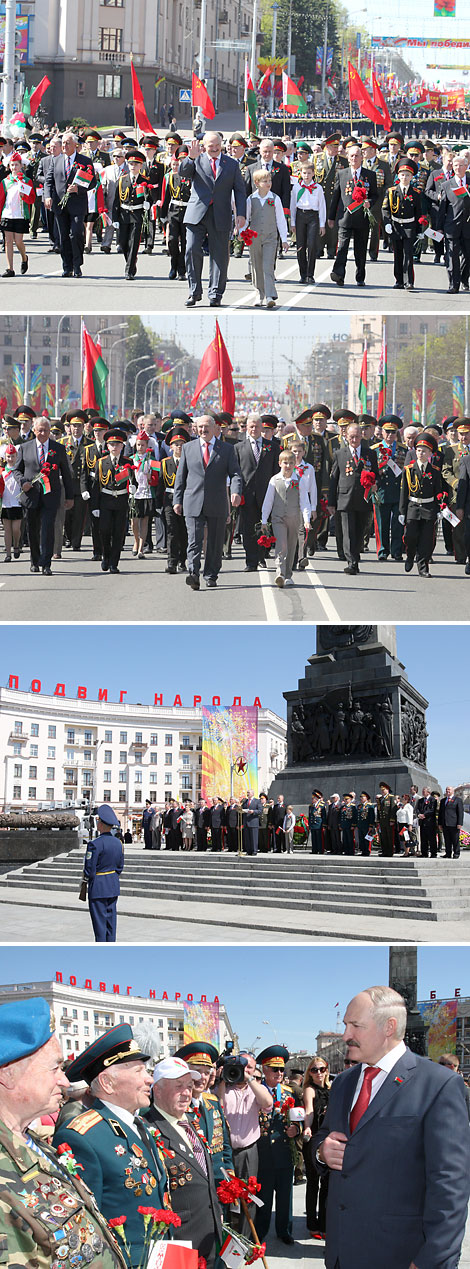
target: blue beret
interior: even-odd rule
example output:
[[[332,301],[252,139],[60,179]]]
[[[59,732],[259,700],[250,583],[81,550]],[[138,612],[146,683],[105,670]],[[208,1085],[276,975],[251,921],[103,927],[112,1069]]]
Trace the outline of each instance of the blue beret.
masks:
[[[97,812],[98,817],[106,824],[112,826],[118,826],[120,822],[111,805],[106,803],[98,807]]]
[[[55,1019],[50,1005],[43,997],[33,998],[6,1003],[0,1006],[0,1067],[34,1053],[49,1041],[55,1033]]]

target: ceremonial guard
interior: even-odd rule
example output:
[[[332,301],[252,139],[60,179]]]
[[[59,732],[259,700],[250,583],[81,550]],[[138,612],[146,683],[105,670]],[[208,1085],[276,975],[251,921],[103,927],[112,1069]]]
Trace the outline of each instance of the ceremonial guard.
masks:
[[[442,477],[446,484],[449,491],[447,502],[450,509],[455,513],[462,508],[461,501],[457,502],[459,482],[463,472],[462,460],[466,458],[468,466],[468,456],[470,452],[470,418],[461,418],[457,420],[456,427],[458,438],[458,442],[451,445],[446,445],[443,450]],[[465,539],[465,525],[459,515],[459,524],[453,528],[447,523],[447,528],[451,530],[454,555],[457,563],[465,564],[467,555]],[[443,530],[446,521],[442,520]]]
[[[125,1256],[129,1269],[142,1263],[146,1228],[141,1208],[149,1203],[158,1210],[170,1206],[166,1171],[148,1126],[137,1112],[150,1106],[151,1077],[145,1068],[150,1056],[142,1052],[129,1024],[122,1024],[108,1030],[72,1061],[68,1069],[68,1076],[72,1082],[86,1082],[91,1088],[93,1099],[90,1107],[58,1128],[54,1137],[54,1145],[58,1148],[68,1146],[81,1168],[80,1174],[93,1193],[106,1218],[111,1221],[121,1212],[125,1217]]]
[[[154,218],[153,212],[146,218],[143,233],[143,248],[148,255],[152,254],[155,241],[155,230],[157,221],[160,217],[159,205],[162,195],[162,190],[165,170],[162,162],[158,159],[159,142],[158,137],[147,136],[141,142],[141,149],[145,155],[145,162],[142,172],[148,187],[148,194],[151,207],[158,206],[158,211]]]
[[[375,826],[375,809],[370,800],[370,796],[368,792],[362,791],[360,795],[360,801],[357,810],[357,822],[360,852],[364,856],[369,856],[371,852],[371,841],[366,839]]]
[[[414,271],[413,262],[415,242],[419,232],[422,218],[421,195],[411,183],[413,174],[417,171],[416,165],[411,158],[399,160],[397,168],[398,182],[388,189],[383,205],[384,230],[391,238],[394,256],[395,289],[414,289]]]
[[[177,150],[171,158],[169,167],[165,173],[161,195],[160,213],[162,222],[166,223],[166,241],[171,264],[169,276],[171,280],[177,279],[185,281],[186,276],[186,266],[185,262],[186,246],[186,227],[184,223],[185,212],[191,193],[191,181],[186,177],[182,176],[179,170],[179,153]]]
[[[312,800],[308,810],[308,821],[312,844],[311,851],[312,854],[324,854],[324,831],[327,820],[325,803],[321,791],[315,790],[312,794]]]
[[[83,883],[88,889],[88,903],[96,942],[116,942],[117,901],[120,891],[120,878],[124,865],[124,852],[120,840],[112,834],[111,829],[119,826],[119,821],[111,805],[105,803],[98,808],[98,836],[87,843],[87,849],[84,864]]]
[[[381,781],[379,785],[380,792],[377,796],[377,819],[379,828],[381,852],[382,856],[393,857],[397,840],[396,823],[397,805],[390,786],[385,781]]]
[[[410,572],[416,557],[419,576],[430,577],[429,564],[434,544],[436,523],[439,510],[439,497],[444,489],[441,472],[430,461],[432,455],[437,455],[437,442],[429,432],[422,432],[415,441],[416,459],[405,467],[402,475],[400,499],[400,518],[405,527],[404,538],[406,552],[405,571]]]
[[[101,566],[102,572],[119,573],[118,567],[125,536],[128,510],[129,481],[133,476],[130,466],[123,456],[124,446],[127,439],[126,431],[118,428],[110,428],[104,435],[104,441],[109,451],[98,460],[96,479],[99,487],[98,506],[92,513],[95,517],[99,516],[103,556]]]
[[[177,421],[166,434],[166,442],[172,453],[161,460],[160,481],[157,488],[156,501],[157,507],[163,510],[166,529],[167,551],[168,562],[165,572],[169,574],[176,574],[178,569],[182,572],[186,571],[187,537],[186,523],[182,516],[177,516],[173,510],[173,494],[177,470],[184,444],[191,439],[190,434],[182,424]]]
[[[338,236],[337,223],[329,224],[330,216],[330,208],[338,172],[347,166],[347,161],[344,156],[339,155],[339,147],[341,140],[341,134],[336,132],[327,137],[321,154],[315,156],[314,163],[315,179],[322,189],[325,199],[327,215],[326,244],[324,239],[320,245],[319,256],[323,255],[324,245],[325,243],[328,258],[333,260],[335,258]]]
[[[357,808],[354,804],[352,796],[349,792],[343,795],[343,803],[340,814],[340,824],[342,836],[342,853],[349,856],[354,856],[355,852],[355,833],[354,831],[358,824],[358,813]]]
[[[31,1130],[30,1122],[44,1114],[56,1114],[69,1084],[62,1068],[62,1053],[55,1032],[55,1019],[48,1002],[42,996],[0,1005],[0,1067],[6,1068],[0,1099],[0,1166],[1,1174],[0,1217],[3,1265],[8,1266],[34,1266],[38,1269],[52,1269],[60,1264],[66,1269],[93,1264],[94,1269],[125,1269],[127,1263],[110,1228],[71,1153],[60,1153]]]
[[[94,562],[100,562],[102,558],[102,546],[99,516],[93,514],[99,507],[100,484],[98,480],[98,465],[101,458],[108,452],[104,438],[109,429],[109,423],[106,419],[99,417],[93,420],[93,443],[85,445],[85,453],[81,471],[80,484],[82,497],[90,503],[93,554],[92,558]]]
[[[363,136],[361,142],[364,158],[367,168],[374,172],[376,177],[378,194],[377,200],[371,207],[371,212],[375,222],[371,227],[369,242],[369,255],[371,260],[376,261],[378,257],[379,246],[382,226],[382,206],[386,192],[392,184],[393,179],[389,163],[385,158],[379,158],[377,154],[378,146],[377,140],[371,136]]]
[[[175,1056],[184,1059],[192,1071],[195,1070],[201,1078],[193,1094],[193,1103],[189,1114],[203,1133],[209,1150],[216,1183],[222,1180],[224,1171],[233,1172],[233,1160],[228,1126],[218,1098],[209,1087],[209,1081],[214,1065],[218,1061],[219,1053],[215,1046],[207,1042],[196,1040],[177,1049]]]
[[[121,175],[117,184],[113,209],[113,222],[118,223],[118,242],[126,262],[125,277],[131,281],[136,275],[137,270],[136,265],[144,218],[150,207],[148,183],[142,173],[146,158],[138,149],[130,150],[127,157],[129,172]]]
[[[262,1186],[258,1196],[264,1205],[257,1209],[255,1225],[260,1242],[265,1241],[270,1225],[274,1194],[276,1198],[275,1225],[277,1237],[287,1245],[293,1244],[292,1229],[292,1207],[294,1163],[290,1141],[299,1135],[298,1124],[290,1124],[288,1101],[291,1107],[295,1101],[291,1086],[283,1081],[284,1067],[289,1058],[289,1052],[283,1045],[273,1045],[264,1049],[257,1057],[258,1064],[262,1067],[263,1083],[273,1097],[273,1106],[271,1111],[260,1110],[260,1137],[258,1143],[258,1180]]]
[[[371,449],[376,453],[378,469],[376,518],[378,534],[377,547],[379,561],[386,561],[390,555],[394,561],[402,562],[403,532],[399,517],[400,489],[407,448],[399,439],[399,431],[403,425],[401,420],[397,415],[389,414],[381,417],[378,424],[382,427],[383,440],[371,445]]]

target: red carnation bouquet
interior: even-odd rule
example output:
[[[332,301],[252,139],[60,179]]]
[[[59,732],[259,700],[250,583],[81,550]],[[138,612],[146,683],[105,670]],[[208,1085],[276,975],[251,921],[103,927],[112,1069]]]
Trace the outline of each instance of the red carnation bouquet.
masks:
[[[239,236],[247,247],[249,248],[254,239],[258,237],[257,232],[247,227],[240,232]]]
[[[364,499],[367,501],[376,483],[376,479],[374,474],[372,471],[364,469],[361,473],[360,480],[361,485],[364,491]]]
[[[246,1180],[233,1175],[222,1180],[217,1187],[217,1194],[219,1199],[222,1204],[227,1205],[238,1202],[242,1197],[248,1203],[252,1195],[257,1193],[261,1189],[261,1185],[255,1176],[251,1176]]]
[[[362,207],[364,212],[368,219],[371,227],[376,224],[376,219],[372,214],[369,207],[364,206],[368,198],[368,191],[363,183],[358,181],[355,186],[353,192],[353,199],[347,208],[347,211],[352,214]]]
[[[317,516],[323,518],[329,515],[328,508],[328,501],[326,496],[321,496],[319,504],[317,508]]]

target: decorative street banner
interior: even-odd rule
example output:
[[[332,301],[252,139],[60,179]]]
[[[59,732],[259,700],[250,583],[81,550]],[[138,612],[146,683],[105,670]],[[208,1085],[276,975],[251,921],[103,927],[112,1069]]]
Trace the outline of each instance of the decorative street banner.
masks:
[[[422,390],[413,387],[412,392],[412,423],[420,423],[421,419],[422,399]]]
[[[195,1003],[183,1001],[184,1044],[191,1043],[196,1040],[203,1040],[213,1045],[219,1050],[219,1004],[214,1002]]]
[[[456,415],[463,416],[464,412],[464,381],[462,376],[454,376],[452,380],[453,396],[452,412]]]
[[[24,367],[24,363],[14,363],[12,367],[12,411],[14,411],[18,406],[24,402],[25,380]]]
[[[371,37],[371,44],[373,48],[400,47],[418,47],[429,48],[433,47],[442,48],[470,48],[470,39],[457,40],[453,38],[443,39],[419,37],[413,38],[406,36],[399,37],[391,36],[374,36]]]
[[[323,46],[316,46],[316,53],[315,73],[318,77],[322,74],[323,56]]]
[[[333,62],[333,58],[334,50],[333,46],[329,46],[327,50],[326,71],[327,77],[331,74]]]
[[[41,410],[42,366],[40,365],[32,365],[31,369],[30,390],[30,404],[37,414],[39,414]]]
[[[455,17],[456,13],[456,0],[434,0],[434,17]]]
[[[429,1027],[428,1036],[428,1057],[434,1061],[438,1061],[440,1055],[445,1052],[456,1052],[456,1024],[458,1000],[452,999],[445,1001],[433,1001],[417,1002],[417,1007],[425,1023]]]
[[[258,788],[258,707],[236,707],[202,708],[202,768],[201,797],[206,799],[218,796],[227,799],[233,796],[240,798],[245,797],[248,789],[257,794]]]

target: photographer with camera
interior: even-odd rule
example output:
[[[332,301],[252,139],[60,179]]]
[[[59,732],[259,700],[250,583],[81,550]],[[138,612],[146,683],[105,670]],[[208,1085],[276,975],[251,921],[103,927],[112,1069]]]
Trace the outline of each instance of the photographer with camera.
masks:
[[[273,1108],[273,1099],[268,1089],[255,1077],[256,1065],[254,1055],[244,1050],[238,1055],[232,1057],[227,1044],[227,1048],[219,1061],[220,1079],[218,1087],[218,1096],[229,1127],[232,1145],[233,1165],[235,1175],[245,1180],[250,1176],[258,1176],[258,1142],[260,1135],[259,1112],[271,1113]],[[238,1219],[238,1231],[243,1235],[251,1238],[251,1232],[242,1211]],[[253,1205],[250,1205],[250,1215],[253,1216]]]

